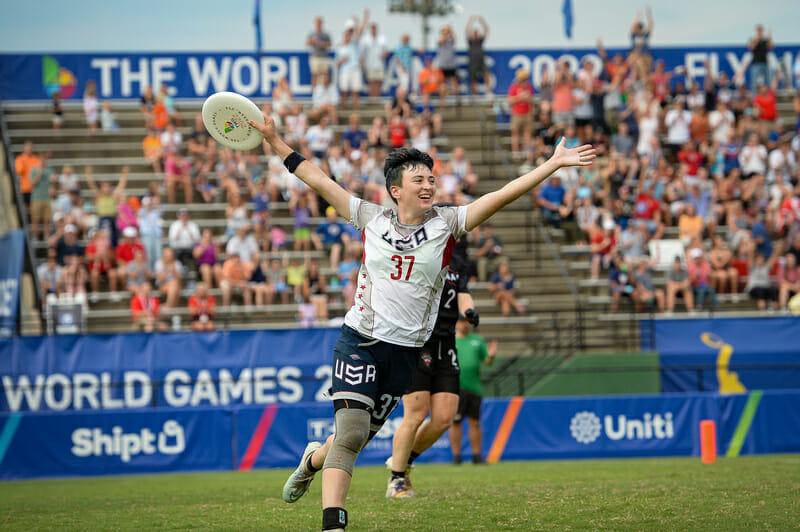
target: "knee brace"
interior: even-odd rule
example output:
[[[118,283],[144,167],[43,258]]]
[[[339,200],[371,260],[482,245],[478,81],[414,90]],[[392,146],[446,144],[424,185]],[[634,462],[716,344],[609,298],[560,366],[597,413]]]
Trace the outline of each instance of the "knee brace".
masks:
[[[369,439],[370,429],[370,412],[361,409],[343,408],[336,411],[335,416],[335,434],[333,442],[324,462],[323,468],[335,468],[343,470],[352,475],[355,461],[358,454]]]

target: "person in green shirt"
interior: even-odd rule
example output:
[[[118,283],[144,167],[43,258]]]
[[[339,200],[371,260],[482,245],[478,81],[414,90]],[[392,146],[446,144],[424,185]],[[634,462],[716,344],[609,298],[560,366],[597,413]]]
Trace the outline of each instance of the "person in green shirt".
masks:
[[[487,345],[483,337],[473,332],[470,323],[461,316],[456,325],[456,347],[460,371],[460,393],[458,411],[449,432],[452,455],[454,464],[461,464],[462,420],[466,417],[469,425],[468,436],[473,454],[472,463],[484,463],[481,454],[481,442],[482,434],[480,422],[480,414],[483,391],[480,377],[481,365],[492,365],[498,346],[497,341],[492,341]]]
[[[50,186],[55,181],[53,168],[49,163],[50,153],[46,152],[40,158],[41,164],[32,168],[30,172],[30,179],[32,188],[31,199],[31,234],[34,239],[40,237],[44,240],[47,236],[50,221],[52,217],[52,207],[50,195]]]

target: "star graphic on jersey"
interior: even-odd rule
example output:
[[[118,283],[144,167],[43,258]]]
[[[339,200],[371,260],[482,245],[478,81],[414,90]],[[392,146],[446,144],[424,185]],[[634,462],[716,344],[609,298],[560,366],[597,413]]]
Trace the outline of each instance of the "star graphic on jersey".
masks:
[[[365,278],[368,276],[366,274],[362,274],[362,277]]]
[[[363,311],[364,309],[363,305],[362,307],[359,307],[359,311]]]
[[[365,285],[361,285],[360,287],[362,290],[366,288],[366,287]]]
[[[358,298],[360,299],[363,298],[363,294],[358,294]]]

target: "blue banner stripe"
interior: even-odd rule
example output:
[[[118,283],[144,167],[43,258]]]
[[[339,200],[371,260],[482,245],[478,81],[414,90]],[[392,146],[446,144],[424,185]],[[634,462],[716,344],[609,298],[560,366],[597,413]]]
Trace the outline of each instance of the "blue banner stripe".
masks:
[[[14,413],[9,416],[0,436],[0,464],[1,464],[17,430],[23,416],[21,413]]]

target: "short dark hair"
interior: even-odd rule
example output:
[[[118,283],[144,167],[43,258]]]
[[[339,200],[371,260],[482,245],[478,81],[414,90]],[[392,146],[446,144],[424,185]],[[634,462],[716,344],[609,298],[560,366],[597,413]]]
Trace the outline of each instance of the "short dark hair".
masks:
[[[397,202],[391,195],[391,187],[400,181],[398,186],[402,186],[402,173],[404,170],[411,169],[417,166],[422,165],[432,171],[434,162],[431,156],[415,148],[406,149],[405,147],[392,152],[386,157],[384,167],[384,173],[386,184],[386,189],[393,201]]]

